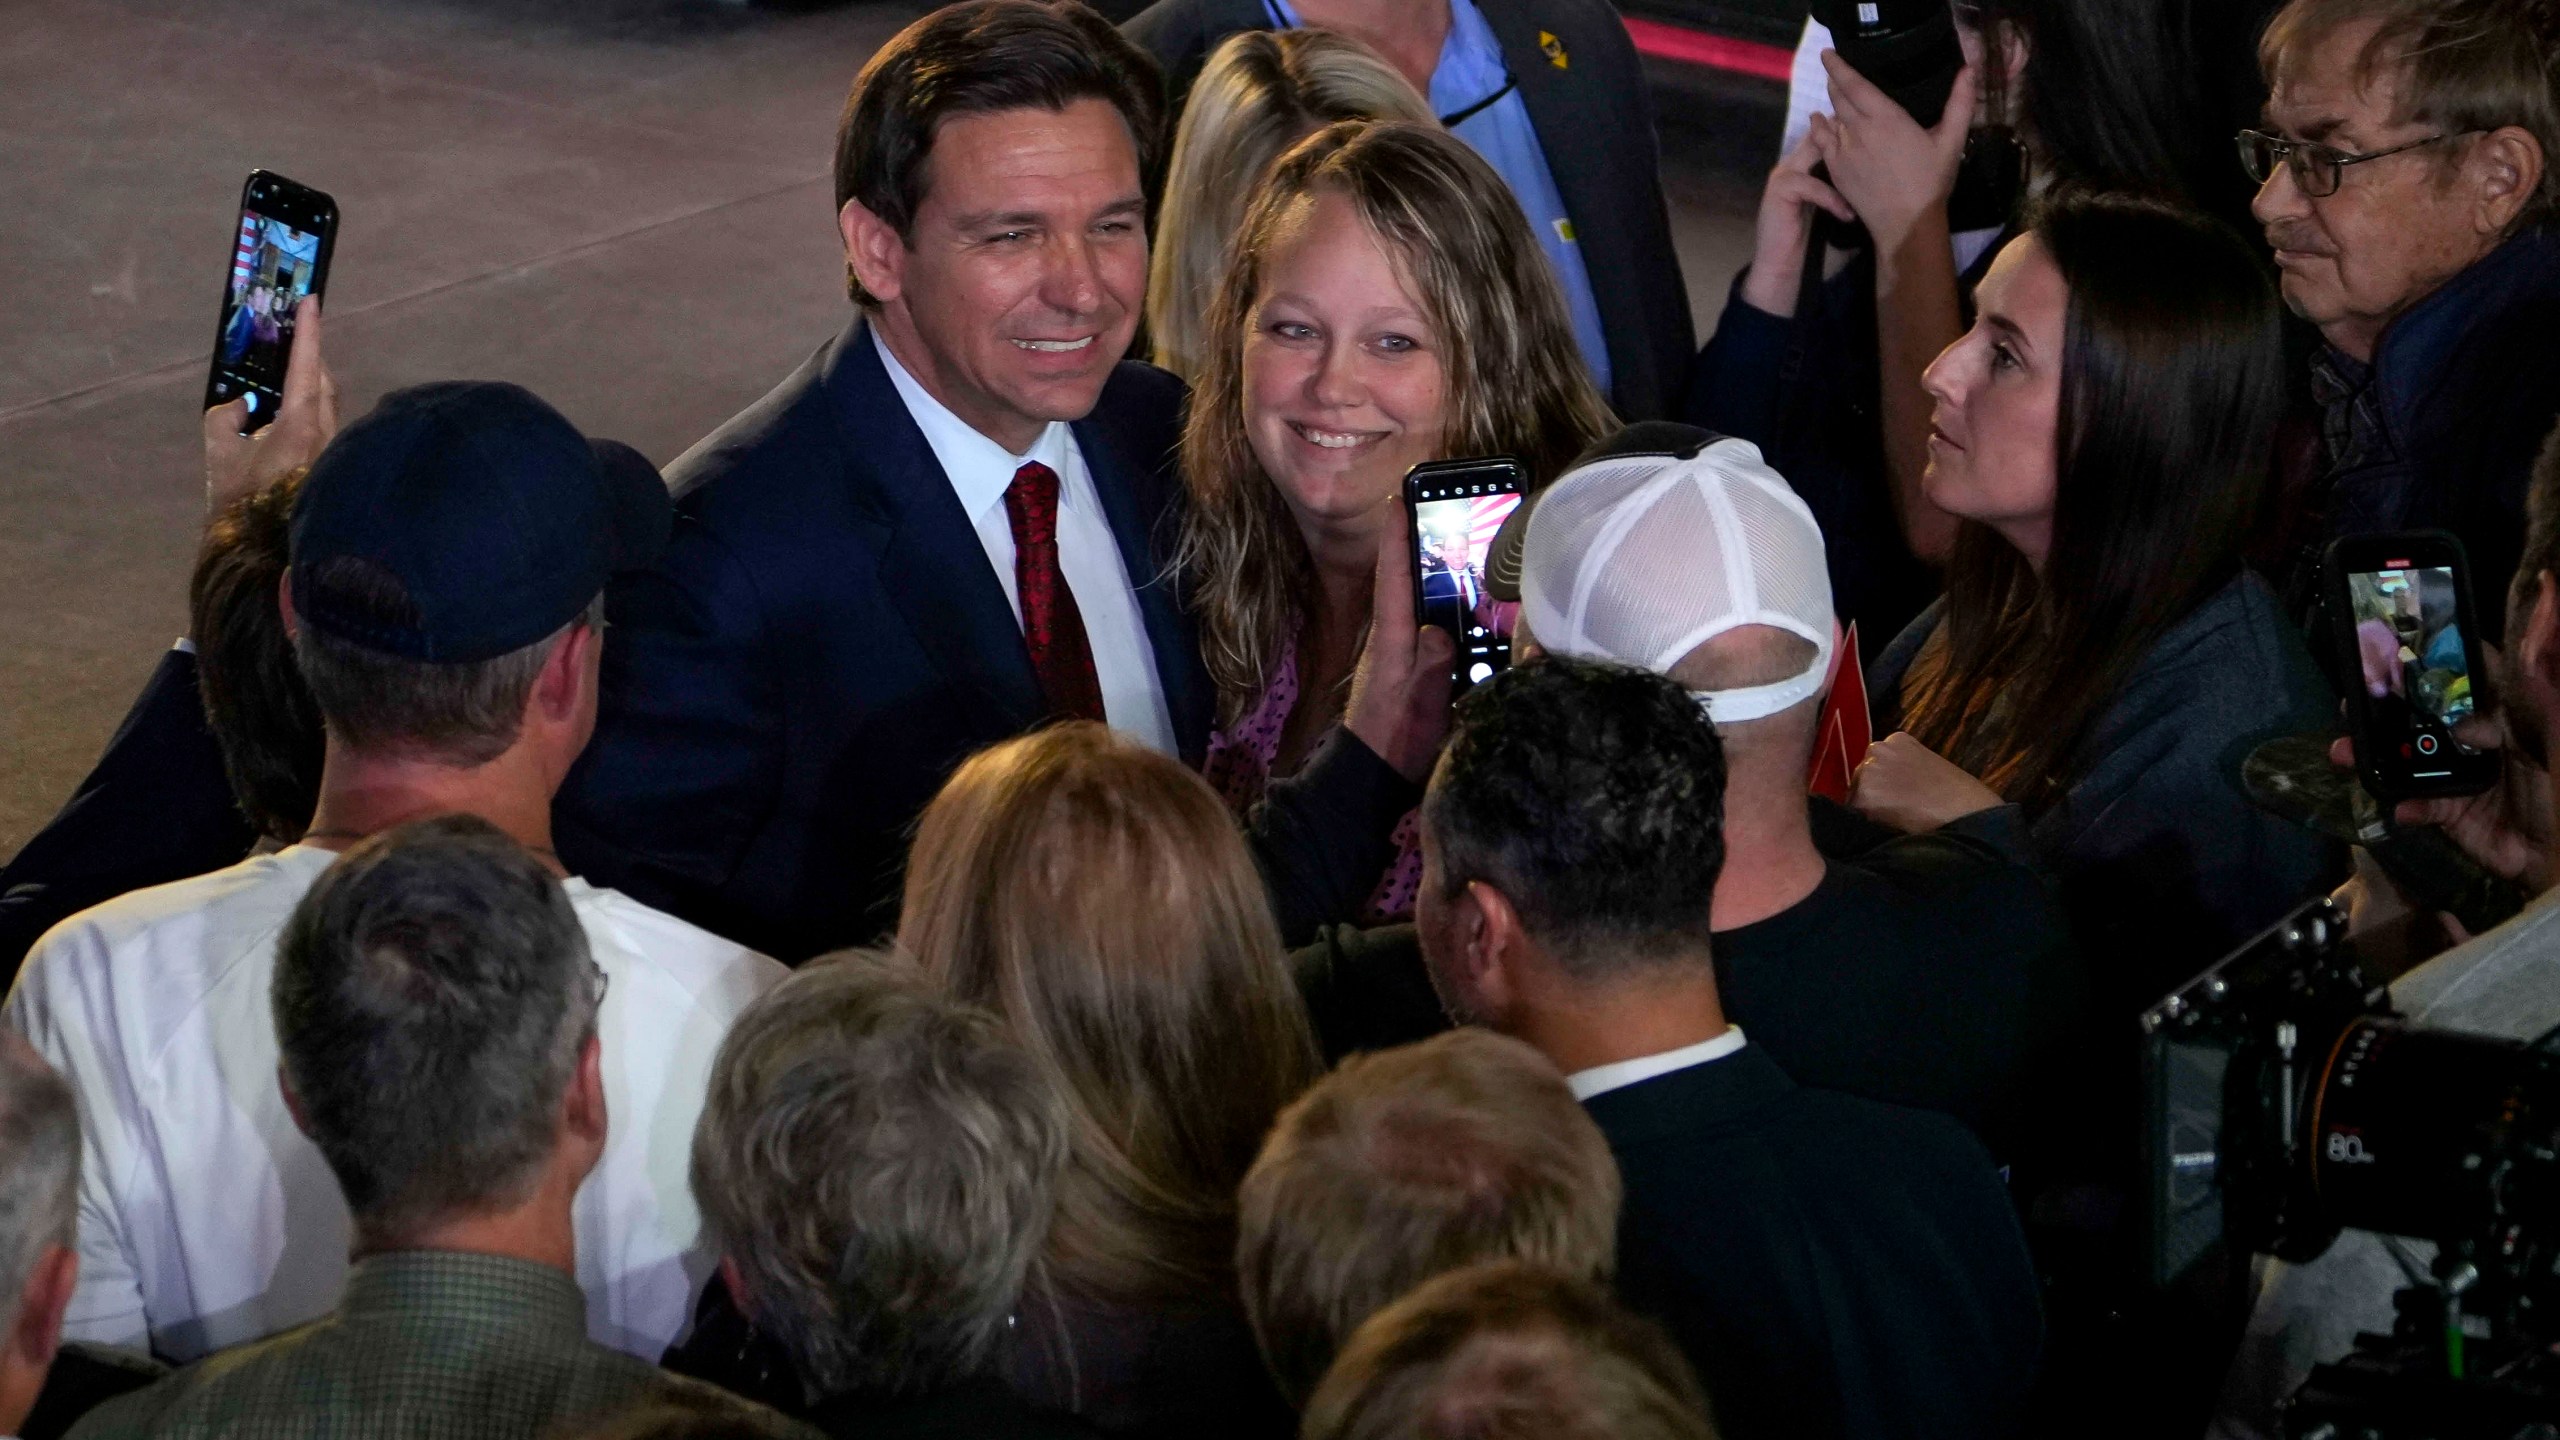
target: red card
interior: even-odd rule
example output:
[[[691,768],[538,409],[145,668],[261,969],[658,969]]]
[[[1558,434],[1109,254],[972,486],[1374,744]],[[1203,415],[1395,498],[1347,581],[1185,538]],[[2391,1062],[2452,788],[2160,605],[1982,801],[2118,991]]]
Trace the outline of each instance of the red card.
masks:
[[[1846,804],[1851,782],[1872,744],[1872,725],[1854,621],[1837,641],[1830,668],[1829,687],[1817,724],[1817,740],[1810,767],[1809,786],[1811,793]]]

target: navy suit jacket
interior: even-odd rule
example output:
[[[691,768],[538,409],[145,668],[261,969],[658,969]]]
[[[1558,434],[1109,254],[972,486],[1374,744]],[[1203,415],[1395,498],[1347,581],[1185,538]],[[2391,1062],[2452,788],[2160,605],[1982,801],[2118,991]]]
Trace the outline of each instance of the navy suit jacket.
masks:
[[[967,754],[1040,725],[1046,708],[1017,622],[970,519],[892,384],[862,319],[856,321],[776,388],[671,465],[677,519],[655,568],[616,581],[610,593],[598,731],[555,806],[556,840],[571,870],[787,960],[874,939],[890,925],[912,822]],[[1074,432],[1133,583],[1184,760],[1196,764],[1205,750],[1215,703],[1192,623],[1165,562],[1180,519],[1174,455],[1185,395],[1179,380],[1151,366],[1124,361]],[[1256,819],[1256,845],[1286,930],[1300,934],[1356,908],[1392,856],[1387,840],[1414,789],[1357,741],[1340,732]]]
[[[1991,1440],[2019,1432],[2039,1358],[2041,1325],[2037,1287],[2017,1218],[1989,1157],[1953,1118],[1799,1086],[1755,1043],[1728,1057],[1592,1096],[1585,1107],[1607,1139],[1625,1185],[1617,1254],[1619,1290],[1631,1306],[1663,1323],[1699,1370],[1722,1434],[1733,1440],[1886,1440]]]

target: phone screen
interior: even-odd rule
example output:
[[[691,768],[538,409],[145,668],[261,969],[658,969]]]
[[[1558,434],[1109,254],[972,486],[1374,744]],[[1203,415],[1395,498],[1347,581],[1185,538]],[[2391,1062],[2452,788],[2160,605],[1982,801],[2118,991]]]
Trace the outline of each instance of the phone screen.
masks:
[[[2420,786],[2453,781],[2464,762],[2482,753],[2455,738],[2454,729],[2474,713],[2475,701],[2467,638],[2462,630],[2455,571],[2449,564],[2349,570],[2347,585],[2365,720],[2358,742],[2378,747],[2376,759]]]
[[[280,398],[298,311],[303,301],[323,287],[335,214],[327,196],[261,170],[250,177],[234,235],[207,397],[208,407],[246,396],[249,411],[245,429],[256,430],[272,419]]]
[[[1457,641],[1455,682],[1461,692],[1509,667],[1516,603],[1495,600],[1485,586],[1485,567],[1495,535],[1521,500],[1519,471],[1507,461],[1496,465],[1432,474],[1418,469],[1409,482],[1413,518],[1421,620],[1445,628]]]

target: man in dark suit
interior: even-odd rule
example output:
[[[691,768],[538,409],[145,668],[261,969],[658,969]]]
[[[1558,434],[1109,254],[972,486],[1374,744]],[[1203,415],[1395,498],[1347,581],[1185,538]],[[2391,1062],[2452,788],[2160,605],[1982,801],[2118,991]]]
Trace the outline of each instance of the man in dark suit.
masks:
[[[1214,699],[1168,559],[1182,517],[1172,464],[1184,394],[1176,379],[1121,359],[1140,317],[1148,248],[1143,181],[1161,144],[1160,81],[1148,59],[1089,9],[1021,0],[970,0],[919,19],[875,55],[855,82],[838,138],[837,199],[857,320],[778,387],[672,465],[679,517],[661,562],[614,589],[599,730],[559,802],[560,849],[579,872],[788,960],[873,938],[888,925],[911,822],[953,768],[970,752],[1061,716],[1096,719],[1190,761],[1204,754]],[[1399,571],[1368,656],[1345,725],[1258,814],[1255,837],[1286,929],[1351,915],[1390,858],[1389,838],[1435,741],[1426,657]]]
[[[1668,418],[1682,402],[1696,347],[1689,305],[1659,183],[1657,135],[1641,64],[1616,9],[1604,0],[1159,0],[1123,27],[1164,68],[1176,118],[1209,53],[1231,33],[1306,25],[1347,33],[1375,48],[1428,98],[1446,126],[1482,154],[1507,181],[1558,273],[1570,316],[1595,379],[1622,418]]]
[[[1417,924],[1433,983],[1453,1012],[1528,1041],[1553,1059],[1608,1139],[1624,1180],[1618,1271],[1623,1298],[1666,1324],[1697,1366],[1727,1437],[1987,1437],[2016,1433],[2034,1376],[2040,1335],[2036,1287],[2018,1223],[1988,1154],[1950,1117],[1801,1087],[1724,1017],[1710,948],[1715,889],[1722,862],[1723,756],[1714,728],[1680,684],[1658,674],[1547,656],[1469,692],[1424,804]]]

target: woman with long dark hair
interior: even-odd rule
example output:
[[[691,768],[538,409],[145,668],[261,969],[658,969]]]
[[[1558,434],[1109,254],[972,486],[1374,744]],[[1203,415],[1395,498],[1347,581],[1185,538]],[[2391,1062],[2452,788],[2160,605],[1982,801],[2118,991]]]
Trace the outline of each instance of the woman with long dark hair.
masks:
[[[2311,832],[2252,807],[2238,784],[2239,758],[2257,738],[2327,725],[2335,702],[2296,630],[2241,554],[2260,499],[2283,385],[2276,293],[2245,243],[2222,225],[2153,201],[2097,196],[2058,202],[2006,247],[1983,281],[1974,326],[1926,372],[1935,408],[1925,483],[1930,501],[1960,519],[1943,596],[1884,652],[1871,678],[1890,736],[1859,778],[1858,805],[1898,828],[1917,829],[2012,805],[2036,857],[2058,877],[2094,962],[2100,995],[2142,1004],[2322,886],[2336,858]]]

